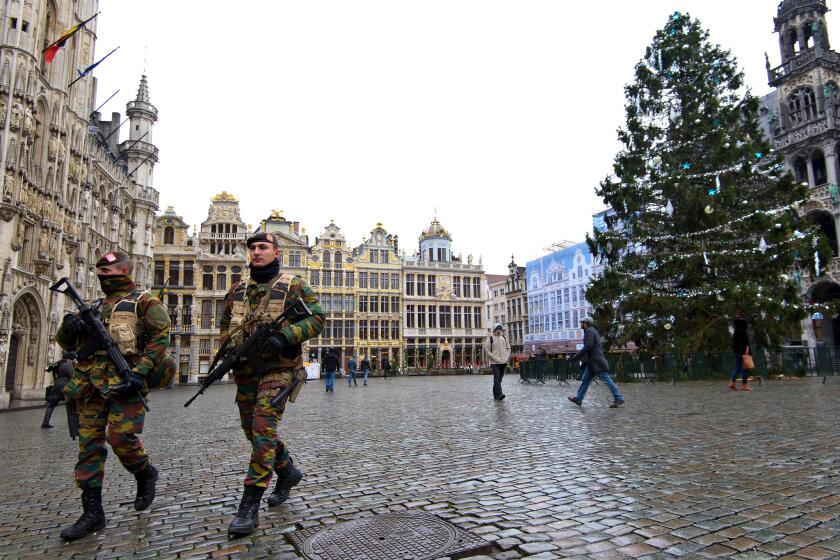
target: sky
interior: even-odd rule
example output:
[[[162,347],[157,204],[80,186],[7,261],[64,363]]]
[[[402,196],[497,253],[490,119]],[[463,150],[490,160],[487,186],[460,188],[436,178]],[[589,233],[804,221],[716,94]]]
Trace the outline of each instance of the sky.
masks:
[[[147,73],[151,100],[160,113],[152,138],[161,152],[154,179],[162,211],[171,205],[190,225],[205,221],[212,196],[226,189],[239,199],[243,221],[256,225],[275,208],[307,229],[311,243],[333,219],[354,247],[380,222],[410,255],[417,249],[419,236],[435,216],[453,236],[453,254],[481,256],[486,273],[503,274],[513,254],[519,266],[547,252],[545,248],[562,240],[582,241],[591,227],[591,214],[605,208],[594,189],[612,170],[612,161],[619,147],[615,132],[624,122],[624,88],[653,36],[675,10],[692,14],[710,30],[711,39],[734,53],[754,94],[768,93],[764,51],[775,68],[781,62],[772,23],[779,3],[774,0],[666,0],[581,2],[554,0],[353,0],[219,2],[212,0],[99,0],[97,58],[119,45],[121,49],[95,70],[98,105],[119,88],[120,92],[101,112],[124,112],[126,102],[135,97],[141,73]],[[835,19],[827,13],[830,36]]]

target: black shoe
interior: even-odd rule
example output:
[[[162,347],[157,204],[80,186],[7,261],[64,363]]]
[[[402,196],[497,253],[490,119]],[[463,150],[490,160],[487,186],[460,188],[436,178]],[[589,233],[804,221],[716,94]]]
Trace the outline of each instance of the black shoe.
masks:
[[[582,403],[575,397],[570,397],[567,397],[569,401],[575,404],[580,407]]]
[[[295,486],[302,480],[304,473],[295,467],[295,466],[290,458],[287,464],[282,470],[277,471],[277,479],[275,488],[268,498],[267,502],[270,507],[279,505],[288,499],[291,488]]]
[[[105,526],[106,520],[102,506],[101,488],[89,488],[83,490],[82,495],[83,514],[74,524],[63,529],[59,534],[62,539],[70,541],[79,539],[93,532],[100,530]]]
[[[611,405],[610,403],[609,408],[618,408],[624,404],[625,402],[623,399],[621,400],[615,400]]]
[[[39,427],[44,428],[53,428],[53,426],[48,424],[43,424]]]
[[[506,395],[503,394],[499,396],[498,400],[500,401],[505,399]]]
[[[229,538],[234,538],[244,536],[249,534],[259,527],[259,519],[258,514],[260,505],[260,501],[264,491],[264,488],[252,486],[246,486],[238,508],[237,514],[229,526],[228,531]]]
[[[135,475],[137,482],[137,494],[134,502],[134,506],[137,511],[141,511],[147,508],[153,501],[155,497],[156,483],[159,477],[159,472],[150,462],[145,469]]]

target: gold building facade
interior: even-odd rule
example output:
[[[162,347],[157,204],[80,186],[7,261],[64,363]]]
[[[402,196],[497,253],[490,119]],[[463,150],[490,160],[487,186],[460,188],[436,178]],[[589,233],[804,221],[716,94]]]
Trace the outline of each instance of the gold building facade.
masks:
[[[43,387],[51,382],[44,367],[59,357],[60,350],[53,338],[64,314],[75,309],[63,295],[48,291],[49,286],[63,276],[69,277],[84,298],[99,297],[94,265],[101,253],[117,249],[130,253],[135,261],[135,278],[140,286],[148,286],[151,278],[153,231],[159,193],[153,188],[153,169],[159,155],[151,137],[158,110],[151,104],[146,77],[142,76],[136,97],[126,106],[131,131],[127,140],[119,142],[119,113],[111,114],[118,120],[104,121],[94,112],[95,79],[90,75],[68,88],[77,70],[93,63],[96,34],[96,19],[75,34],[48,65],[41,50],[65,31],[97,11],[97,1],[8,0],[0,8],[0,155],[0,322],[0,408],[18,399],[43,399]]]

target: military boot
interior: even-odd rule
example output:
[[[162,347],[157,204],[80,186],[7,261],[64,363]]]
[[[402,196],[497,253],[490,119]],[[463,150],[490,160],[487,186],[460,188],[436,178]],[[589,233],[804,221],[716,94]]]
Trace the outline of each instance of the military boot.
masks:
[[[158,470],[149,462],[145,469],[134,475],[137,481],[137,491],[134,506],[137,511],[141,511],[147,508],[153,501],[155,497],[156,482],[159,476]]]
[[[100,530],[105,526],[106,520],[102,506],[101,487],[83,489],[82,495],[83,515],[72,525],[63,529],[60,533],[61,538],[67,540],[77,540],[93,532]]]
[[[246,486],[236,515],[234,519],[229,526],[228,531],[229,538],[234,538],[244,536],[249,534],[259,527],[259,519],[258,515],[261,498],[265,489],[254,486]]]
[[[276,472],[277,478],[275,489],[270,495],[267,501],[269,506],[277,506],[284,502],[289,496],[291,488],[297,485],[302,480],[304,473],[295,467],[291,458],[287,462],[286,466]]]

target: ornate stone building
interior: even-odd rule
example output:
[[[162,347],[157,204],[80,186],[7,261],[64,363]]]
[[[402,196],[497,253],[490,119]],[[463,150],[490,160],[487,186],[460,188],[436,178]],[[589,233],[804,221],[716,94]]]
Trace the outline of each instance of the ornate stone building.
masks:
[[[320,236],[316,238],[309,259],[310,284],[317,294],[322,309],[327,317],[322,333],[316,338],[309,341],[309,357],[311,361],[320,361],[328,349],[334,349],[338,355],[343,369],[354,351],[356,340],[356,324],[355,319],[357,274],[355,257],[352,250],[347,246],[345,236],[332,220]]]
[[[840,213],[840,194],[838,190],[838,147],[840,143],[840,54],[831,50],[825,16],[828,9],[825,0],[784,0],[779,4],[774,23],[779,39],[781,65],[773,69],[767,59],[768,81],[775,91],[762,99],[760,111],[765,132],[773,142],[774,148],[784,154],[787,165],[796,178],[810,187],[811,198],[800,210],[807,218],[820,227],[828,238],[834,255],[817,277],[813,270],[798,270],[793,273],[799,278],[807,300],[814,302],[840,299],[840,261],[838,254],[837,230]],[[804,342],[810,345],[840,346],[840,318],[817,315],[804,323]]]
[[[505,325],[507,321],[506,308],[507,310],[507,298],[505,294],[505,286],[508,276],[504,275],[487,274],[486,277],[487,282],[485,294],[486,324],[488,329],[492,329],[497,324]]]
[[[151,276],[152,235],[159,194],[153,187],[153,168],[158,159],[151,132],[158,110],[151,104],[145,76],[141,80],[136,98],[127,105],[131,131],[128,140],[120,143],[117,129],[108,143],[104,137],[119,126],[119,119],[107,123],[92,113],[96,80],[91,75],[67,87],[78,69],[92,64],[96,31],[96,19],[73,36],[50,65],[43,59],[42,50],[60,34],[96,12],[97,1],[10,0],[3,3],[0,36],[0,212],[0,360],[0,407],[7,407],[12,399],[42,399],[48,375],[44,367],[60,355],[53,338],[63,315],[74,308],[70,302],[47,288],[60,277],[69,276],[84,298],[96,297],[98,286],[93,265],[103,251],[118,249],[129,252],[135,260],[135,277],[139,284],[147,287]]]
[[[509,272],[505,284],[505,288],[507,327],[512,356],[521,358],[524,351],[524,338],[528,333],[528,318],[526,268],[517,266],[512,255],[508,268]]]
[[[358,277],[356,318],[357,330],[356,354],[358,363],[364,355],[369,358],[374,369],[379,369],[383,359],[388,358],[393,367],[400,367],[402,360],[402,309],[401,302],[402,286],[401,277],[402,268],[398,247],[398,236],[389,234],[383,227],[381,223],[377,223],[370,235],[354,252]]]
[[[451,253],[452,235],[435,219],[419,238],[419,250],[414,256],[403,260],[403,285],[405,364],[409,367],[458,367],[483,364],[482,342],[486,333],[482,287],[486,281],[481,262],[474,264],[471,254],[466,263]]]

